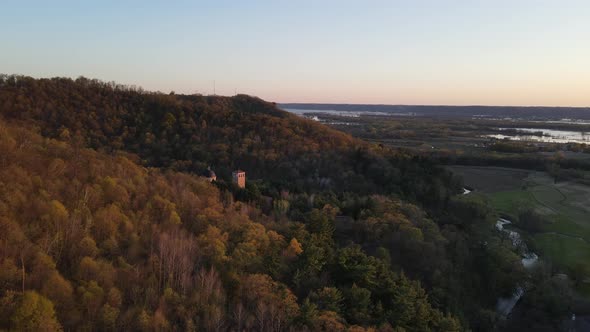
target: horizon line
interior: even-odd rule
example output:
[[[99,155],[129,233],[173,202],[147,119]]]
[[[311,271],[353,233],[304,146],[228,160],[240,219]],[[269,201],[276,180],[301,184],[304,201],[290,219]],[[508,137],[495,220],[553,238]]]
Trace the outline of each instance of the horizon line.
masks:
[[[555,106],[533,105],[496,105],[474,104],[459,105],[455,104],[397,104],[375,103],[354,103],[310,102],[275,102],[276,104],[281,105],[324,105],[367,106],[382,106],[423,107],[423,106],[430,107],[503,107],[510,108],[508,107],[519,108],[573,108],[586,109],[590,110],[590,106]]]
[[[484,104],[468,104],[464,105],[456,104],[418,104],[376,103],[360,103],[338,102],[279,102],[264,98],[244,92],[231,95],[208,94],[196,92],[194,93],[177,93],[173,90],[169,90],[175,94],[188,96],[195,95],[199,95],[211,97],[231,97],[239,95],[246,95],[257,98],[280,105],[291,104],[339,105],[356,106],[400,106],[419,107],[423,106],[430,107],[494,107],[517,108],[561,108],[584,109],[590,110],[590,105],[584,106],[573,106],[561,105],[557,106],[535,105],[516,105]],[[120,83],[114,80],[107,80],[99,78],[92,78],[82,75],[75,76],[59,75],[50,77],[46,76],[36,76],[24,74],[8,74],[0,72],[0,76],[8,76],[25,77],[39,80],[44,79],[67,79],[76,80],[82,78],[100,81],[106,83],[116,83],[118,85],[140,89],[145,92],[154,93],[169,94],[160,90],[149,90],[138,84]]]

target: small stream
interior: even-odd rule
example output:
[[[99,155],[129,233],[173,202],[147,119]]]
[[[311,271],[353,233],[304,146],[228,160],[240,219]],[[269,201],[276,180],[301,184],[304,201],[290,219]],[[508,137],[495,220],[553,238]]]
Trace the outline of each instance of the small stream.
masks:
[[[510,229],[503,227],[506,225],[511,224],[511,221],[500,217],[496,223],[496,227],[498,230],[507,233],[514,246],[522,250],[523,254],[521,261],[525,269],[530,269],[535,265],[538,260],[538,255],[530,251],[522,239],[519,233]],[[520,285],[511,297],[507,298],[499,298],[497,302],[496,309],[498,313],[505,317],[509,315],[516,304],[524,294],[524,288]]]
[[[534,267],[539,258],[537,254],[529,250],[526,244],[522,239],[519,233],[513,230],[503,227],[512,223],[511,221],[504,218],[499,218],[496,223],[497,230],[506,233],[514,246],[522,251],[522,257],[521,261],[524,268],[528,270]],[[499,298],[496,305],[496,311],[504,317],[509,315],[519,300],[524,295],[525,291],[523,287],[519,286],[514,292],[512,296],[507,298]],[[463,187],[463,195],[467,195],[473,191]]]

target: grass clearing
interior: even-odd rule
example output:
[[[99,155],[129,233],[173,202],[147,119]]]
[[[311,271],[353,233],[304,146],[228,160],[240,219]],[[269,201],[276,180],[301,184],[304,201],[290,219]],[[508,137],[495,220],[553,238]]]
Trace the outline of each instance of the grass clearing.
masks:
[[[571,270],[575,269],[580,264],[584,265],[590,263],[590,244],[584,240],[554,233],[543,233],[532,236],[533,246],[541,251],[544,256],[548,257],[551,261],[556,262]]]
[[[500,192],[493,194],[488,194],[491,204],[495,207],[498,212],[508,215],[515,219],[521,211],[532,208],[535,208],[536,204],[535,200],[531,192],[524,190],[517,190],[513,191]]]
[[[563,215],[557,215],[551,224],[546,225],[546,232],[553,232],[573,236],[577,236],[583,238],[587,240],[590,239],[590,227],[585,227],[573,221],[569,218]]]

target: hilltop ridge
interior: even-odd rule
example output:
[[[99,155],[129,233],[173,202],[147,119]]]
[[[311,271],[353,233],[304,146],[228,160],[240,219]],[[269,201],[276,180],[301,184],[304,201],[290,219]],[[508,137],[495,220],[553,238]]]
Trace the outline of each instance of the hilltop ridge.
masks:
[[[50,137],[68,136],[93,148],[127,151],[139,155],[144,165],[200,173],[210,165],[223,178],[229,178],[232,170],[239,168],[246,170],[250,179],[263,179],[291,190],[330,189],[342,191],[393,193],[430,205],[439,205],[450,195],[459,191],[456,184],[451,184],[451,175],[428,161],[416,158],[403,152],[380,148],[313,121],[296,116],[258,98],[242,95],[232,97],[168,94],[148,92],[135,88],[83,78],[74,80],[65,78],[37,79],[19,76],[5,76],[0,82],[0,99],[3,103],[0,113],[5,118],[33,124],[39,127],[43,135]],[[450,184],[441,188],[440,183]]]

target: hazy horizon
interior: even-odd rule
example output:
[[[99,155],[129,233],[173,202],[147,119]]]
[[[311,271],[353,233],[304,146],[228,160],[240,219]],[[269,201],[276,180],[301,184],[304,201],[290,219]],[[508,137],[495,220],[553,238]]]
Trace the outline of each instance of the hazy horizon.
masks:
[[[86,77],[139,86],[151,91],[212,94],[214,82],[218,95],[248,94],[279,103],[329,103],[352,104],[481,106],[549,106],[590,107],[590,37],[590,4],[583,1],[495,1],[448,1],[444,3],[431,0],[408,3],[393,1],[354,2],[350,1],[288,2],[257,1],[250,3],[216,2],[177,2],[173,4],[134,1],[123,4],[111,1],[92,4],[63,1],[52,2],[30,1],[0,5],[4,14],[0,23],[0,37],[7,51],[0,53],[0,72],[38,77]]]

